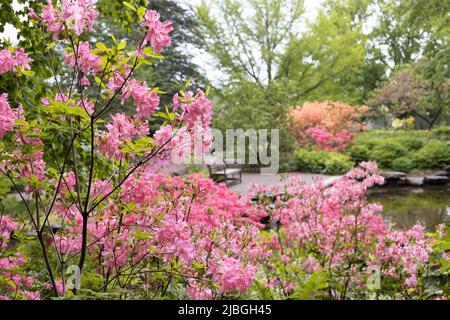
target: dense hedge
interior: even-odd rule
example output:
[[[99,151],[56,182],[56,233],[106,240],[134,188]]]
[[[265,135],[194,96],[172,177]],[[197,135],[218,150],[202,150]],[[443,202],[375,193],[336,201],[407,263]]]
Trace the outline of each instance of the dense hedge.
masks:
[[[409,172],[415,170],[439,170],[450,164],[450,128],[446,125],[429,131],[421,130],[375,130],[367,131],[355,137],[353,145],[343,153],[320,151],[312,151],[305,149],[299,149],[290,157],[282,161],[282,171],[297,171],[330,174],[343,174],[358,163],[371,160],[376,161],[382,169]]]
[[[311,151],[304,149],[298,149],[291,161],[292,168],[298,171],[317,173],[332,174],[330,175],[338,174],[342,174],[348,171],[354,167],[355,163],[350,160],[348,155],[343,154],[335,152],[315,151]]]
[[[352,160],[356,162],[371,160],[376,161],[382,168],[408,172],[417,169],[441,169],[445,166],[450,164],[450,129],[447,127],[439,127],[431,131],[422,131],[418,130],[410,131],[388,131],[384,130],[368,131],[355,138],[354,145],[349,150],[350,155]]]

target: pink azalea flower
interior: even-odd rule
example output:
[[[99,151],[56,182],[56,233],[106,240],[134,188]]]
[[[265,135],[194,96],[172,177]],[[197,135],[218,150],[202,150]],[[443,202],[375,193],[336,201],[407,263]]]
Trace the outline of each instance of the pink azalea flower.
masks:
[[[90,83],[87,77],[85,75],[81,80],[81,85],[84,86],[89,86],[90,84]]]
[[[61,15],[54,8],[51,1],[48,1],[47,5],[45,6],[41,17],[43,21],[47,24],[47,31],[52,33],[52,36],[53,40],[57,40],[60,33],[63,30],[64,26],[61,20],[57,18]]]
[[[19,66],[23,70],[28,70],[31,68],[29,62],[30,64],[30,59],[25,52],[23,48],[16,48],[13,53],[7,48],[0,51],[0,74],[8,72],[17,72]]]
[[[146,121],[134,120],[125,114],[119,113],[111,117],[113,121],[105,125],[107,130],[98,136],[100,152],[110,158],[122,159],[124,156],[120,150],[120,146],[136,137],[143,137],[147,135],[149,131],[148,123]]]
[[[61,5],[62,13],[62,17],[66,22],[68,24],[69,28],[73,28],[74,33],[78,36],[82,34],[85,28],[92,30],[95,21],[98,15],[98,13],[95,8],[94,1],[90,0],[63,0]]]
[[[129,98],[129,97],[133,97],[135,106],[137,111],[136,117],[140,118],[145,117],[149,117],[157,110],[160,100],[160,99],[156,92],[148,88],[145,82],[139,82],[133,79],[134,80],[129,81],[123,89],[122,102]],[[112,83],[110,87],[115,87]]]
[[[74,53],[65,52],[65,56],[64,63],[65,63],[72,67],[78,66],[83,73],[86,73],[91,70],[94,74],[99,72],[102,70],[102,66],[101,57],[98,56],[92,53],[90,45],[88,42],[81,42],[77,48],[78,54],[76,58]],[[83,83],[89,82],[86,77]]]
[[[8,94],[4,93],[0,95],[0,139],[4,137],[6,133],[13,130],[14,124],[16,119],[18,118],[16,113],[10,108],[8,100]]]
[[[89,0],[63,0],[61,7],[61,11],[54,8],[50,0],[45,7],[41,17],[43,21],[47,26],[47,31],[52,33],[53,40],[57,40],[60,34],[66,27],[77,35],[80,36],[84,31],[84,29],[92,30],[95,21],[98,15],[93,1]],[[34,12],[30,12],[31,16],[36,15]]]
[[[95,180],[93,187],[93,191],[92,193],[94,198],[100,195],[105,196],[111,192],[112,188],[112,186],[109,181],[105,180]]]
[[[154,52],[157,53],[161,52],[164,48],[171,44],[171,39],[169,34],[173,29],[171,22],[161,22],[159,13],[153,10],[148,10],[144,17],[143,25],[148,28],[148,30],[145,38],[145,42],[150,41]]]
[[[195,95],[191,92],[187,92],[183,94],[183,98],[189,102],[183,103],[179,102],[175,105],[180,105],[182,112],[180,118],[181,121],[186,121],[189,128],[191,128],[198,124],[205,128],[210,126],[212,113],[212,102],[206,98],[206,96],[202,90],[198,90]]]

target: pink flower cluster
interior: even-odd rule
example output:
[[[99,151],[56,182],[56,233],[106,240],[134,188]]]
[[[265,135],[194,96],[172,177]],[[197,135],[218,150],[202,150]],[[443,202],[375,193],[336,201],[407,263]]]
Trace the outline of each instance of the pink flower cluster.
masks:
[[[173,98],[173,109],[183,126],[176,129],[170,125],[164,125],[154,134],[154,145],[160,147],[164,146],[164,151],[160,155],[161,158],[168,158],[176,162],[183,159],[187,154],[202,154],[209,150],[211,146],[212,138],[210,129],[212,113],[212,102],[208,99],[203,91],[199,90],[195,94],[189,91],[183,94],[181,99],[177,93]]]
[[[4,215],[0,216],[0,249],[2,249],[6,248],[10,239],[10,236],[13,231],[17,228],[17,224],[8,216],[2,216]]]
[[[194,148],[203,154],[211,145],[211,138],[210,128],[212,113],[212,104],[200,89],[195,95],[191,92],[184,93],[182,102],[176,93],[173,99],[174,105],[178,123],[172,123],[161,126],[155,133],[153,137],[153,147],[161,152],[157,156],[162,159],[181,160],[186,154],[190,154]],[[110,158],[122,159],[124,155],[119,148],[135,138],[144,137],[148,132],[148,124],[142,118],[151,116],[157,109],[159,102],[159,97],[155,91],[149,89],[145,83],[132,80],[128,82],[123,87],[124,80],[121,74],[117,72],[109,79],[108,88],[113,92],[122,86],[122,104],[132,96],[137,112],[133,119],[126,115],[114,116],[112,122],[106,125],[107,131],[102,133],[98,136],[100,152]]]
[[[150,42],[154,52],[157,53],[161,52],[164,48],[170,45],[171,41],[169,34],[173,29],[171,22],[161,22],[159,13],[154,10],[148,10],[144,17],[143,25],[148,28],[145,38],[145,42]]]
[[[406,288],[413,287],[417,284],[416,277],[421,268],[428,262],[431,251],[431,239],[426,236],[422,226],[416,226],[410,230],[402,231],[390,229],[384,222],[381,216],[376,214],[383,209],[380,205],[368,203],[365,196],[368,188],[384,182],[383,178],[378,175],[375,163],[367,162],[356,168],[337,181],[330,187],[326,187],[319,181],[311,186],[294,178],[287,182],[286,196],[277,197],[271,216],[272,222],[282,224],[279,232],[274,234],[266,241],[272,250],[272,257],[266,263],[265,269],[268,275],[268,281],[275,284],[288,297],[293,291],[292,283],[298,282],[298,275],[294,272],[290,275],[281,277],[279,272],[285,272],[285,268],[277,269],[274,261],[279,260],[293,269],[300,267],[309,274],[319,269],[326,269],[332,276],[336,295],[332,297],[345,299],[350,291],[354,297],[367,291],[365,284],[369,275],[366,270],[371,266],[380,266],[383,279],[390,278]]]
[[[354,136],[365,128],[362,121],[364,115],[368,109],[366,106],[353,106],[339,102],[328,101],[324,102],[307,102],[300,106],[295,107],[288,115],[293,119],[291,128],[293,134],[299,137],[299,143],[302,145],[311,145],[316,149],[327,151],[342,151],[350,144]]]
[[[258,244],[260,223],[246,216],[250,210],[247,202],[241,199],[224,185],[219,185],[198,175],[193,175],[185,179],[160,173],[150,166],[133,176],[125,182],[118,195],[120,202],[111,200],[94,213],[88,225],[91,258],[99,267],[97,272],[104,277],[110,277],[131,265],[149,266],[150,262],[160,261],[159,265],[169,276],[171,272],[185,275],[189,280],[187,295],[191,298],[201,298],[210,299],[236,292],[243,292],[251,286],[257,270],[256,259],[267,255],[263,246]],[[76,254],[80,249],[79,234],[82,222],[80,213],[68,217],[69,213],[77,210],[63,205],[67,197],[62,194],[58,201],[57,214],[66,223],[66,227],[55,237],[58,248],[62,253]],[[151,278],[141,277],[143,287],[151,286]],[[110,190],[111,186],[106,182],[97,182],[106,185],[106,189]]]
[[[10,164],[9,168],[10,170],[14,168],[16,173],[18,173],[15,179],[25,178],[26,179],[31,179],[33,176],[38,181],[42,182],[46,180],[46,163],[43,158],[43,152],[37,150],[32,153],[28,155],[22,155],[21,159],[22,161],[12,166]],[[21,148],[31,147],[31,148],[35,148],[42,145],[42,141],[39,139],[30,139],[22,138],[18,140]],[[31,186],[28,181],[25,186],[25,192],[30,193],[40,189]],[[19,156],[24,152],[20,151],[23,149],[18,149],[14,151],[15,157],[19,159]]]
[[[40,293],[37,291],[33,291],[32,288],[34,281],[33,277],[28,275],[20,269],[25,265],[25,259],[21,253],[8,251],[5,253],[2,249],[7,249],[10,234],[16,230],[18,226],[9,216],[2,215],[0,218],[0,300],[22,299],[35,300],[40,299]]]
[[[205,93],[201,90],[197,90],[196,94],[190,91],[187,92],[182,95],[182,99],[181,101],[177,93],[173,98],[174,111],[181,109],[180,119],[186,122],[189,128],[191,128],[195,126],[199,126],[205,128],[209,128],[211,123],[212,111],[212,102],[206,97]]]
[[[19,270],[25,263],[24,257],[20,253],[15,255],[11,255],[7,257],[0,257],[0,279],[5,279],[11,281],[1,283],[5,283],[4,287],[0,287],[0,296],[0,300],[14,300],[18,299],[35,300],[39,300],[41,299],[39,291],[33,291],[32,288],[34,281],[33,276],[28,276]]]
[[[13,130],[14,124],[16,119],[18,118],[17,115],[10,106],[8,100],[8,94],[4,93],[0,95],[0,139],[4,137],[6,133]]]
[[[404,283],[407,288],[415,288],[418,284],[417,276],[419,267],[424,265],[428,262],[432,249],[430,245],[430,239],[425,236],[424,227],[420,225],[415,225],[411,230],[393,230],[388,233],[386,237],[380,240],[377,244],[377,251],[378,263],[382,263],[385,267],[385,276],[390,276],[395,278],[404,280]]]
[[[60,10],[54,8],[50,0],[46,5],[40,18],[37,14],[32,11],[28,14],[35,19],[41,19],[47,26],[47,31],[53,33],[53,40],[57,40],[61,32],[66,29],[71,30],[77,35],[80,36],[84,31],[84,29],[92,30],[95,21],[98,15],[93,0],[63,0],[61,6]]]
[[[108,81],[107,87],[110,91],[111,96],[114,95],[117,89],[121,89],[121,104],[123,105],[129,98],[133,98],[135,107],[137,112],[135,116],[137,118],[151,117],[158,108],[160,99],[155,90],[150,89],[145,81],[138,81],[134,79],[130,79],[126,80],[131,71],[128,65],[125,65],[124,70],[120,71],[115,71]]]
[[[71,67],[77,66],[84,74],[84,75],[81,81],[82,85],[85,86],[89,85],[89,81],[86,76],[88,71],[92,71],[94,75],[102,70],[102,62],[100,57],[92,53],[90,43],[81,41],[76,48],[76,55],[75,52],[70,53],[65,52],[65,57],[64,62]]]
[[[0,173],[4,174],[8,171],[11,178],[18,179],[24,178],[29,179],[34,176],[39,181],[45,181],[45,176],[46,164],[43,158],[44,156],[42,149],[43,142],[38,137],[30,137],[18,131],[15,134],[15,148],[10,154],[4,153],[10,157],[0,161]],[[23,109],[20,105],[10,116],[10,121],[18,119],[24,119],[23,113],[24,113]],[[0,138],[3,138],[6,131],[13,124],[9,122],[9,126],[5,128],[5,122],[0,122]],[[6,96],[2,95],[0,99],[0,110],[5,112],[5,115],[8,115],[8,109],[2,105],[2,101],[6,101],[7,104]],[[26,183],[25,188],[26,193],[37,189],[30,187],[29,183]],[[32,133],[34,135],[39,133],[39,129],[35,128]],[[23,149],[27,149],[27,152],[23,152]]]
[[[0,50],[0,75],[7,72],[17,72],[19,68],[22,70],[30,70],[30,59],[25,52],[23,48],[18,48],[11,52],[9,48],[5,48],[7,49]]]
[[[232,291],[236,290],[239,292],[243,292],[252,285],[254,277],[256,276],[257,271],[257,267],[249,264],[242,264],[242,260],[238,259],[226,256],[225,256],[221,262],[218,271],[217,281],[222,284],[220,288],[220,293]]]
[[[131,141],[133,138],[140,137],[145,137],[149,132],[148,122],[137,119],[132,119],[129,115],[118,113],[111,116],[112,122],[107,123],[106,126],[107,131],[98,136],[98,144],[100,152],[109,158],[123,159],[124,153],[121,152],[120,148],[125,145],[127,141]]]
[[[157,109],[159,105],[160,99],[156,92],[149,89],[145,81],[140,82],[133,79],[128,82],[123,88],[122,103],[129,98],[133,97],[134,101],[134,105],[136,108],[137,113],[136,116],[137,118],[150,117]]]
[[[334,133],[331,133],[325,129],[318,127],[313,127],[306,130],[305,134],[312,139],[314,144],[318,146],[320,150],[331,151],[344,151],[346,146],[352,141],[353,135],[346,130],[339,131]]]
[[[162,151],[158,155],[158,159],[168,160],[173,163],[177,163],[184,159],[185,156],[193,155],[193,148],[202,148],[201,153],[204,149],[202,147],[205,142],[209,145],[209,139],[204,137],[201,133],[190,131],[185,126],[175,130],[171,125],[167,124],[160,127],[155,133],[153,137],[153,145]],[[196,134],[199,141],[196,142]]]

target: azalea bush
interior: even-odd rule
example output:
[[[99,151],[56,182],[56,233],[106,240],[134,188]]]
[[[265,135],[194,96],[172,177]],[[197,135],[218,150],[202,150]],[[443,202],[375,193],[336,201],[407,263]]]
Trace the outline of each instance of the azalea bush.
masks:
[[[271,186],[269,191],[262,186],[256,186],[254,194],[269,193],[277,195],[267,210],[273,230],[265,233],[265,243],[272,252],[268,259],[262,259],[263,272],[260,280],[259,291],[262,297],[304,299],[361,299],[382,298],[386,299],[435,298],[443,298],[443,291],[430,285],[429,275],[435,270],[440,270],[440,275],[447,278],[448,254],[443,247],[449,243],[442,224],[435,235],[426,234],[423,226],[417,225],[409,230],[397,230],[386,224],[378,213],[382,210],[381,206],[367,201],[365,194],[368,188],[384,183],[383,179],[377,172],[377,165],[372,162],[367,162],[350,171],[329,188],[319,181],[311,185],[301,181],[295,175],[288,180],[286,186]],[[375,270],[379,277],[379,285],[369,287]],[[440,250],[434,250],[434,246],[440,246]]]
[[[171,176],[152,167],[148,167],[138,176],[133,176],[125,182],[118,196],[122,201],[111,200],[104,209],[93,214],[88,224],[88,244],[89,262],[94,269],[97,281],[87,282],[81,287],[97,291],[114,292],[118,289],[135,289],[128,297],[139,297],[149,299],[160,297],[203,299],[225,297],[245,291],[251,284],[257,269],[255,265],[256,257],[264,256],[263,247],[256,242],[259,234],[259,223],[257,211],[250,217],[244,218],[244,214],[251,214],[246,203],[224,185],[219,185],[198,175],[191,175],[185,179]],[[82,225],[82,219],[77,218],[76,209],[62,206],[57,213],[61,219],[67,219],[66,228],[54,236],[59,253],[72,257],[79,251],[82,244],[78,235]]]
[[[293,134],[298,137],[300,145],[305,146],[309,146],[316,150],[327,151],[343,151],[349,146],[355,134],[364,129],[362,121],[367,110],[367,106],[352,106],[344,103],[327,101],[329,102],[307,102],[302,105],[294,108],[290,111],[291,123],[292,121],[291,129]]]
[[[54,91],[42,100],[40,105],[29,105],[24,95],[15,94],[16,99],[9,99],[7,91],[0,96],[0,147],[2,151],[0,159],[0,174],[10,182],[11,187],[25,205],[28,217],[20,230],[33,235],[39,244],[46,272],[38,275],[39,281],[55,297],[68,292],[65,283],[67,268],[76,264],[83,275],[92,271],[103,277],[104,289],[109,285],[108,281],[116,280],[125,267],[134,270],[144,261],[158,264],[158,257],[151,253],[155,248],[133,242],[133,236],[145,238],[138,226],[161,229],[181,217],[163,218],[159,216],[172,211],[168,204],[160,211],[147,212],[146,202],[152,200],[152,188],[139,189],[141,197],[130,197],[131,182],[136,183],[162,160],[171,158],[175,152],[179,157],[194,144],[191,135],[200,134],[203,138],[201,148],[207,150],[211,141],[209,134],[212,106],[203,91],[191,92],[183,89],[173,97],[172,111],[159,105],[161,91],[134,77],[137,69],[163,58],[160,54],[171,42],[170,32],[173,28],[170,22],[161,22],[157,11],[127,5],[141,23],[138,46],[131,49],[124,41],[113,38],[115,45],[108,48],[104,43],[87,43],[86,33],[92,29],[98,14],[93,1],[74,1],[62,0],[55,8],[50,0],[39,12],[29,11],[29,18],[48,33],[44,40],[50,62],[60,54],[70,74],[58,74],[52,69],[53,77],[47,80],[53,85]],[[0,51],[0,74],[15,77],[18,84],[26,77],[33,77],[32,58],[22,49],[9,46]],[[2,263],[2,269],[12,272],[23,265],[24,259],[7,254]],[[183,259],[169,250],[165,254],[166,262],[174,258],[173,265],[181,264]],[[2,238],[15,226],[6,213],[4,219],[7,223],[6,231],[2,230]],[[133,114],[123,113],[125,103],[134,106]],[[150,133],[150,124],[162,123],[155,133]],[[10,282],[11,294],[1,295],[10,298],[18,297]],[[161,271],[169,284],[174,276]],[[160,294],[167,290],[168,284],[161,282]],[[147,215],[145,219],[133,215]]]

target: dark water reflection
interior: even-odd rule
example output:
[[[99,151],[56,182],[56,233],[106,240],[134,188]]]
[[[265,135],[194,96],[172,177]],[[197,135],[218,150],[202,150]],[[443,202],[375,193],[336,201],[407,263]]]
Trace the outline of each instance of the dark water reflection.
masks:
[[[393,223],[395,228],[411,228],[415,223],[420,223],[425,226],[428,231],[434,231],[435,226],[441,223],[445,223],[450,226],[450,188],[384,188],[371,190],[369,193],[369,200],[383,205],[384,209],[382,213],[384,220],[388,223]]]

